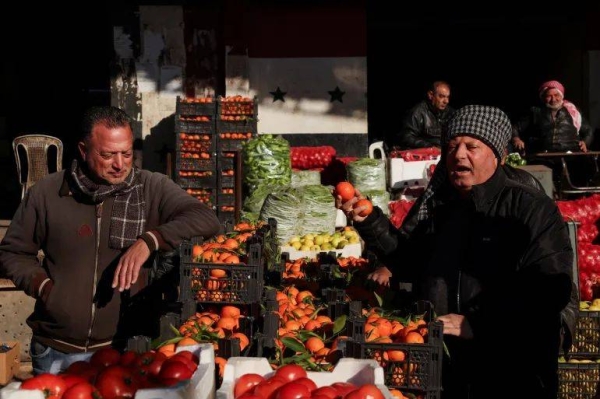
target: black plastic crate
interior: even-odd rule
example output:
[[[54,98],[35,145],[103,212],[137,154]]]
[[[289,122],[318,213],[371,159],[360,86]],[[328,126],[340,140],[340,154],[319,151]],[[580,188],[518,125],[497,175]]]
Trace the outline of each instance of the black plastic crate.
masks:
[[[215,125],[214,120],[206,121],[199,121],[187,119],[188,117],[183,116],[179,116],[175,122],[175,131],[177,134],[182,133],[212,134],[216,133],[215,132]]]
[[[214,158],[209,159],[189,158],[184,158],[181,152],[176,152],[176,171],[184,170],[189,171],[216,171],[216,163]]]
[[[214,134],[200,134],[178,133],[176,140],[176,150],[182,152],[189,152],[194,153],[207,152],[211,154],[216,153],[216,142]],[[185,138],[182,137],[185,135]]]
[[[600,357],[600,311],[585,311],[583,310],[579,312],[573,340],[573,344],[570,350],[569,355],[576,358],[585,357]]]
[[[235,176],[224,176],[221,173],[218,177],[219,183],[219,187],[224,188],[235,188]],[[223,172],[219,171],[219,173]]]
[[[235,206],[235,194],[225,194],[219,193],[217,197],[217,205],[222,206],[220,205],[231,206]]]
[[[212,98],[203,98],[211,102],[189,102],[184,98],[178,96],[176,106],[176,113],[182,115],[191,115],[212,116],[216,116],[216,99]],[[196,99],[197,101],[200,99]]]
[[[175,181],[180,187],[185,188],[198,188],[217,189],[217,180],[215,175],[199,177],[186,177],[176,176]]]
[[[252,137],[255,137],[257,134],[257,119],[249,119],[237,121],[224,121],[217,118],[216,127],[216,131],[218,134],[218,140],[221,142],[228,139],[221,139],[220,133],[251,133]],[[248,138],[245,139],[248,140]]]
[[[229,223],[236,224],[238,219],[235,211],[224,211],[221,209],[221,205],[217,206],[217,216],[220,222],[223,223]]]
[[[384,343],[364,342],[364,320],[349,319],[346,326],[347,334],[353,338],[346,340],[343,350],[344,356],[360,359],[374,359],[380,361],[384,371],[385,386],[402,390],[419,391],[425,393],[425,399],[439,399],[441,395],[441,381],[443,346],[443,323],[435,321],[428,324],[428,330],[427,341],[422,344],[400,343]],[[400,361],[394,361],[390,360],[382,361],[383,354],[388,351],[403,351],[404,359]]]
[[[193,301],[205,303],[217,303],[246,304],[260,302],[264,286],[264,269],[261,244],[254,239],[248,243],[247,263],[233,264],[205,263],[194,262],[192,258],[192,248],[203,241],[199,237],[190,241],[186,241],[180,245],[181,262],[180,271],[180,302]],[[211,271],[216,269],[226,272],[225,277],[217,278],[211,277]]]
[[[244,102],[241,96],[239,99],[229,97],[227,98],[219,97],[217,101],[217,114],[219,117],[224,116],[238,116],[238,115],[251,117],[256,118],[258,111],[258,102],[256,97],[251,99],[247,98]]]
[[[226,151],[242,151],[244,144],[250,139],[227,139],[217,138],[217,150],[221,152]],[[257,137],[254,134],[253,137]]]
[[[558,368],[559,388],[558,399],[592,399],[596,397],[596,393],[600,380],[600,363],[559,363]]]
[[[227,170],[234,169],[235,167],[235,158],[225,157],[218,157],[218,169],[222,171],[223,170]]]

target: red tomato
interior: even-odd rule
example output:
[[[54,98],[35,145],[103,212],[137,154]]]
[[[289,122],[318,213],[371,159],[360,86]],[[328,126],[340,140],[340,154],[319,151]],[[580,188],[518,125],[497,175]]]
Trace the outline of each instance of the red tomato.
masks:
[[[346,382],[338,382],[333,384],[330,386],[337,390],[339,396],[343,397],[347,394],[355,390],[356,386],[354,384]]]
[[[252,392],[253,387],[266,380],[263,376],[253,373],[249,373],[243,375],[239,377],[235,384],[234,391],[234,397],[237,398],[242,395],[248,392]]]
[[[340,196],[343,202],[347,202],[355,196],[355,191],[354,187],[351,183],[347,182],[341,182],[336,185],[336,190],[335,188],[336,195]]]
[[[96,350],[92,355],[90,359],[90,364],[98,366],[107,367],[114,365],[119,364],[121,355],[116,349],[107,347]]]
[[[167,382],[167,385],[171,385],[173,379],[176,382],[189,379],[192,377],[193,373],[188,366],[180,362],[175,361],[171,362],[165,362],[161,368],[159,373],[158,378],[161,382]]]
[[[65,372],[65,374],[71,374],[80,375],[82,372],[87,371],[95,367],[96,366],[92,366],[89,362],[85,361],[81,360],[83,361],[77,361],[73,363],[68,366]]]
[[[185,350],[183,351],[178,352],[173,356],[175,357],[180,356],[188,359],[192,361],[197,365],[199,364],[199,359],[197,355],[189,351]]]
[[[173,362],[178,362],[183,364],[187,367],[192,371],[192,373],[196,371],[197,367],[196,363],[195,363],[187,357],[174,355],[166,360],[163,364],[163,366],[166,364]]]
[[[372,384],[365,384],[361,386],[360,386],[358,390],[358,394],[360,399],[384,399],[384,395],[383,394],[376,385]]]
[[[338,395],[338,391],[334,388],[330,386],[325,386],[318,388],[311,392],[312,397],[321,396],[326,397],[332,399],[336,399]]]
[[[308,378],[304,377],[306,378],[300,378],[294,381],[296,383],[302,384],[302,385],[306,386],[309,391],[309,392],[313,393],[312,392],[317,389],[317,387],[316,383],[312,380]]]
[[[158,353],[151,351],[149,351],[142,354],[140,354],[135,362],[135,365],[139,367],[143,366],[148,365],[154,360],[157,354]]]
[[[61,399],[95,399],[101,396],[98,391],[92,384],[87,382],[83,382],[74,385],[67,389],[63,395]]]
[[[367,199],[360,199],[354,204],[354,208],[362,207],[366,208],[359,212],[359,216],[360,216],[364,217],[369,215],[373,210],[373,206],[371,202]]]
[[[80,375],[70,374],[63,374],[59,376],[64,380],[65,384],[65,390],[67,390],[74,385],[81,383],[88,383],[88,380]]]
[[[60,398],[66,389],[65,381],[59,376],[48,373],[43,373],[24,381],[21,385],[20,389],[29,390],[43,390],[46,399],[56,399]]]
[[[295,399],[310,398],[310,392],[308,388],[303,384],[295,382],[288,382],[288,383],[280,387],[275,393],[274,399]]]
[[[133,397],[138,388],[133,372],[127,368],[117,365],[110,366],[103,370],[98,376],[95,384],[103,399],[114,399],[120,396],[126,396]]]
[[[270,399],[274,397],[274,392],[279,388],[288,382],[280,378],[274,376],[269,379],[262,382],[258,384],[254,387],[253,394],[260,397],[264,399]]]
[[[125,351],[121,356],[120,360],[120,364],[124,366],[129,366],[133,365],[138,358],[138,354],[136,352],[130,351]]]
[[[274,376],[282,379],[287,382],[291,382],[297,379],[302,378],[307,378],[307,372],[300,366],[292,364],[287,364],[277,369]]]

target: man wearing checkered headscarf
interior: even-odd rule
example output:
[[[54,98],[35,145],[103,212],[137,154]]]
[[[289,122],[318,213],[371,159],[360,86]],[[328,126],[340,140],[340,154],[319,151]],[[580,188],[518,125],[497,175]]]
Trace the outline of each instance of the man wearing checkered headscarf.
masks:
[[[541,191],[508,178],[501,166],[501,159],[511,136],[511,126],[508,118],[499,108],[470,104],[458,110],[442,139],[442,157],[426,190],[411,209],[400,229],[396,230],[378,206],[366,219],[353,214],[354,225],[370,251],[374,252],[383,265],[370,275],[370,279],[394,289],[401,283],[411,283],[410,301],[426,300],[432,303],[438,320],[443,324],[444,341],[450,356],[444,358],[442,377],[443,399],[455,398],[486,399],[490,397],[490,388],[505,384],[505,374],[497,370],[510,370],[511,384],[519,387],[518,398],[555,399],[558,393],[557,362],[561,332],[561,312],[571,300],[573,254],[567,228],[554,201]],[[517,334],[507,333],[506,322],[513,326],[527,326],[527,335],[535,338],[527,341]],[[494,353],[527,353],[527,362],[515,362],[513,356],[493,356]],[[535,323],[531,323],[531,303],[535,303]],[[346,209],[355,199],[341,206]]]

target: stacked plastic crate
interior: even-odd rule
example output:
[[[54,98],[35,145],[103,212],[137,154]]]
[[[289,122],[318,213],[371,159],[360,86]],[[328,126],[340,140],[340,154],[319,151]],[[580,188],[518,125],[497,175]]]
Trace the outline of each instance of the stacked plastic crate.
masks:
[[[241,189],[241,152],[243,144],[257,135],[257,124],[258,106],[256,98],[252,99],[247,97],[237,96],[219,98],[217,104],[217,120],[216,124],[217,138],[217,166],[218,174],[217,178],[218,194],[216,207],[219,219],[223,222],[234,222],[238,220],[242,197]]]
[[[211,207],[216,206],[217,174],[215,154],[216,150],[215,123],[216,103],[213,98],[177,98],[175,121],[176,140],[175,175],[175,182],[200,201]]]

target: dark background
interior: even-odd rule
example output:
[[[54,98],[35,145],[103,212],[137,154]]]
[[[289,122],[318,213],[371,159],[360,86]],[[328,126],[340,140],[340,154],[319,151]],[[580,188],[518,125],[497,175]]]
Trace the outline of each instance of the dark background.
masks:
[[[599,6],[591,5],[535,9],[527,12],[515,6],[500,8],[491,3],[483,10],[447,5],[387,5],[382,2],[362,0],[351,3],[366,6],[367,27],[369,142],[380,140],[397,131],[402,115],[423,97],[430,83],[438,79],[448,80],[452,88],[451,106],[457,107],[471,102],[500,106],[513,118],[538,101],[537,88],[544,80],[555,79],[566,85],[566,97],[582,108],[584,116],[588,118],[587,50],[600,49]],[[65,10],[54,4],[34,7],[21,3],[10,13],[4,12],[1,18],[4,53],[1,58],[0,115],[4,115],[5,127],[1,139],[9,142],[19,134],[44,133],[60,137],[65,144],[64,167],[74,154],[81,113],[87,106],[110,103],[110,67],[113,56],[112,27],[128,15],[134,17],[136,6],[103,4]],[[20,194],[11,149],[9,157],[1,157],[0,165],[7,175],[0,217],[10,219],[20,199]],[[297,5],[321,3],[297,1]],[[342,8],[347,2],[335,2]]]

